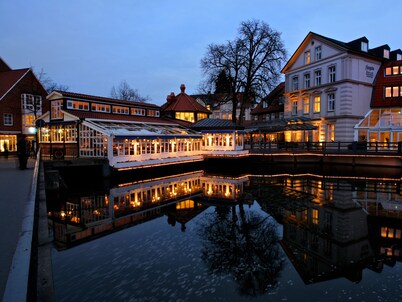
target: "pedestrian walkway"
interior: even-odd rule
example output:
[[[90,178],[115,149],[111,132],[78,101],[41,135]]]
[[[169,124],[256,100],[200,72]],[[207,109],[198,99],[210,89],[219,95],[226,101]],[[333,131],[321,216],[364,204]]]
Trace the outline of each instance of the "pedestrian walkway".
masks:
[[[28,233],[23,225],[27,223],[33,222],[33,204],[31,191],[34,177],[35,163],[35,159],[29,159],[28,164],[28,169],[22,171],[18,167],[18,158],[10,156],[7,158],[0,156],[0,225],[0,298],[4,295],[6,288],[10,270],[12,266],[13,261],[27,260],[25,256],[20,254],[19,257],[14,257],[18,245],[20,245],[24,236],[29,237]],[[27,278],[28,271],[18,272]],[[25,293],[15,293],[23,295]]]

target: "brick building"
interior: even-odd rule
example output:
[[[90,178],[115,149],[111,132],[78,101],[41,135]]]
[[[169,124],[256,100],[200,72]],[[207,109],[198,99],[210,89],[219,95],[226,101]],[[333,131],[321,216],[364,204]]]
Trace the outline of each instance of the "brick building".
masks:
[[[36,136],[35,119],[48,109],[46,100],[47,92],[30,68],[18,69],[11,69],[0,57],[0,149],[3,153],[6,149],[10,152],[15,152],[18,135],[22,134],[26,135],[28,140],[32,143],[36,140]]]

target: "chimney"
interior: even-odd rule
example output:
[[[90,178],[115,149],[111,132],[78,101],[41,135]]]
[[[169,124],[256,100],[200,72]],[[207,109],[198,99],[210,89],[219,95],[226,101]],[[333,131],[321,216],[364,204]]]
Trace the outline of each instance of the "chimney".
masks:
[[[174,92],[171,92],[169,96],[168,94],[166,101],[167,99],[167,102],[171,102],[175,99],[175,95]]]
[[[180,89],[182,94],[186,93],[185,92],[185,88],[186,88],[184,84],[181,84]]]

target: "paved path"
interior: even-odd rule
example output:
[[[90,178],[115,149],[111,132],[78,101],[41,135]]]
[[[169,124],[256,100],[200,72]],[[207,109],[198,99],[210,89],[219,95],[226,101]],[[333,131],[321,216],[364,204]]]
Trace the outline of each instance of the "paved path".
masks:
[[[0,155],[0,231],[0,298],[3,297],[10,269],[17,244],[21,236],[22,224],[25,215],[27,204],[30,194],[34,171],[35,160],[30,159],[28,163],[28,169],[19,171],[17,158],[11,156],[7,159]]]

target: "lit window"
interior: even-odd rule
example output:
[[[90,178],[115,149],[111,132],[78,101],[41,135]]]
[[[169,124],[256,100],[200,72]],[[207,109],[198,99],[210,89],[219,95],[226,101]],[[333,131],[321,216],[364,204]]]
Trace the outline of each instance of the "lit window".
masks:
[[[334,93],[330,93],[329,95],[328,93],[328,111],[334,111],[335,109],[335,95]]]
[[[13,115],[9,113],[4,113],[3,116],[3,124],[6,126],[13,126]]]
[[[54,119],[61,119],[63,118],[63,114],[61,110],[62,108],[62,100],[58,100],[56,101],[52,101],[51,104],[51,118]]]
[[[332,83],[336,81],[336,67],[334,66],[330,66],[329,69],[329,82]]]
[[[305,54],[305,64],[309,64],[311,61],[311,56],[310,51],[306,51]]]
[[[398,75],[399,73],[399,66],[393,66],[392,70],[393,68],[393,75]]]
[[[321,100],[320,96],[315,96],[314,99],[314,113],[319,113],[321,109],[320,104],[321,106]]]
[[[397,239],[401,239],[401,229],[396,229],[395,232],[395,238]]]
[[[385,71],[385,75],[388,76],[390,76],[392,73],[392,68],[390,67],[386,67]]]
[[[145,116],[145,109],[137,108],[131,108],[131,115]],[[155,113],[156,114],[155,112],[150,112],[152,111],[156,111],[154,110],[149,110],[148,113],[149,116],[156,116],[151,114]]]
[[[392,86],[392,96],[394,97],[398,97],[399,95],[399,88],[398,86],[394,86],[393,88]]]
[[[392,97],[392,92],[391,87],[385,87],[385,97],[388,98]]]
[[[309,114],[310,112],[310,99],[308,98],[304,98],[303,101],[303,113],[305,114]]]
[[[110,113],[110,105],[101,104],[93,103],[91,105],[91,110],[95,112],[103,112]]]
[[[316,61],[321,60],[322,56],[321,46],[319,46],[315,48],[315,57]]]
[[[335,141],[335,125],[333,124],[328,124],[327,127],[327,140],[333,142]]]
[[[321,85],[321,70],[316,70],[314,74],[315,74],[315,85],[317,86]]]
[[[309,74],[305,74],[304,77],[304,88],[310,88],[310,74],[308,73]]]
[[[313,224],[318,224],[318,222],[319,214],[317,209],[312,209],[312,220]]]
[[[89,109],[89,104],[88,102],[76,101],[71,100],[67,100],[67,107],[68,109],[83,110],[88,111]]]
[[[187,121],[192,122],[196,121],[194,119],[194,113],[192,112],[176,112],[175,114],[175,118],[178,119]]]
[[[382,237],[386,238],[387,236],[387,232],[388,228],[386,227],[381,227],[381,237]]]
[[[293,80],[293,90],[298,90],[298,77],[294,77]]]
[[[124,114],[128,115],[129,113],[129,109],[128,107],[118,106],[113,106],[112,108],[112,112],[116,114]]]

